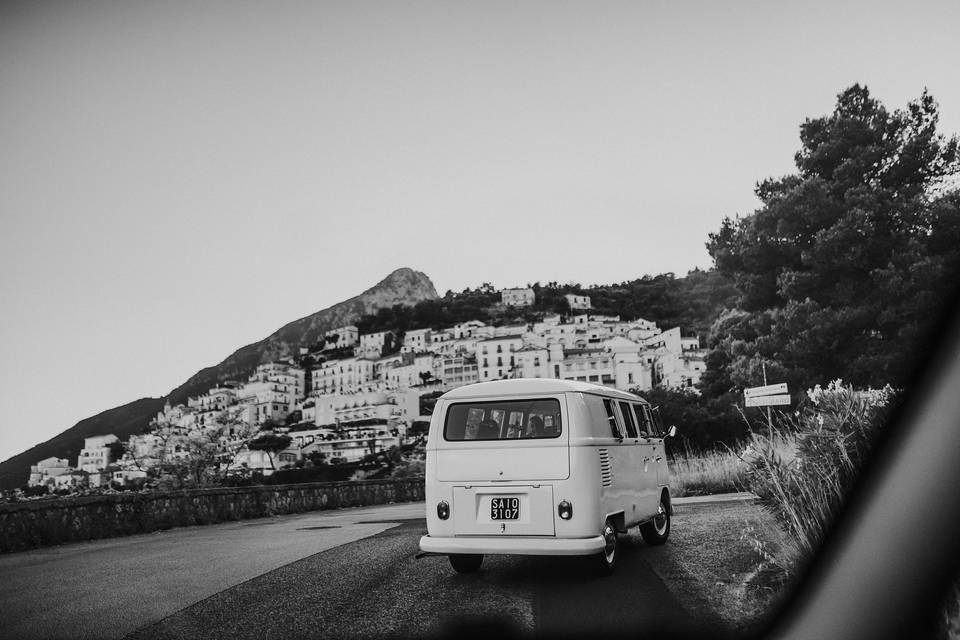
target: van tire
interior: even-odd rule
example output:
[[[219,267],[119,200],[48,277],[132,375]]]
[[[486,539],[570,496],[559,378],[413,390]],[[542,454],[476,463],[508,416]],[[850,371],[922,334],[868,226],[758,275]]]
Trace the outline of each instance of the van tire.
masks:
[[[601,533],[605,543],[605,547],[598,556],[599,560],[599,569],[602,575],[609,575],[614,572],[619,551],[617,528],[612,520],[607,519]]]
[[[459,573],[472,573],[477,571],[481,566],[483,559],[483,554],[450,554],[449,559],[451,566]]]
[[[664,495],[661,496],[658,506],[658,514],[651,520],[640,525],[639,530],[644,541],[649,545],[661,545],[665,543],[669,536],[671,525],[670,507],[667,503]]]

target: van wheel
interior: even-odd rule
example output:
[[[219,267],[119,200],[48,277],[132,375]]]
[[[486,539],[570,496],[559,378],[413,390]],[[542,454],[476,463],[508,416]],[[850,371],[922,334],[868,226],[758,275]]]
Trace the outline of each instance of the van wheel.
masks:
[[[599,554],[600,566],[600,570],[604,575],[608,575],[614,572],[616,562],[618,554],[618,540],[617,531],[613,523],[609,520],[607,520],[602,530],[602,536],[604,540],[604,550]]]
[[[670,532],[671,520],[668,506],[662,494],[658,506],[658,513],[653,519],[640,525],[639,529],[642,537],[647,544],[652,545],[663,545],[667,540]]]
[[[476,572],[481,566],[483,558],[483,554],[451,554],[449,557],[450,563],[455,570],[459,573],[469,573]]]

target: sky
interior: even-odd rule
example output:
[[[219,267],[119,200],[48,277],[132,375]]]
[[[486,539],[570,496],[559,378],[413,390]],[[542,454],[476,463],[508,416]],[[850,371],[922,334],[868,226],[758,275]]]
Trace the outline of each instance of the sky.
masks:
[[[489,282],[499,288],[548,281],[600,284],[712,266],[704,244],[725,216],[747,215],[759,205],[752,188],[759,179],[791,173],[803,119],[829,114],[840,91],[859,81],[890,108],[901,108],[928,88],[941,106],[941,131],[960,133],[959,2],[547,2],[193,2],[31,1],[0,5],[0,401],[0,460],[6,459],[98,412],[139,398],[163,396],[193,374],[294,320],[356,295],[402,265],[424,271],[441,294]]]

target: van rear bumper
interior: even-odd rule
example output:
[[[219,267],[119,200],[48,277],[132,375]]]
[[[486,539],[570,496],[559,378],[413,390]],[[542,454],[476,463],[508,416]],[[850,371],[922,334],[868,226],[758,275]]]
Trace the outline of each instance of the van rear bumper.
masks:
[[[426,535],[421,537],[419,545],[422,552],[440,554],[496,554],[519,555],[546,555],[569,556],[590,555],[601,552],[604,548],[604,541],[602,536],[575,539],[546,537],[500,537],[474,536],[437,538]]]

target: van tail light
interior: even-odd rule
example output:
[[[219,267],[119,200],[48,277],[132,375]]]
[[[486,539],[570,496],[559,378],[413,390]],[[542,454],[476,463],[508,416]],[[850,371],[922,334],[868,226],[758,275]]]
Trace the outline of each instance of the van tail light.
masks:
[[[572,517],[572,507],[571,503],[566,500],[564,500],[559,503],[558,508],[558,514],[561,519],[566,520],[570,520]]]
[[[445,501],[440,501],[437,506],[437,515],[441,520],[445,520],[449,518],[450,513],[450,509],[449,504]]]

